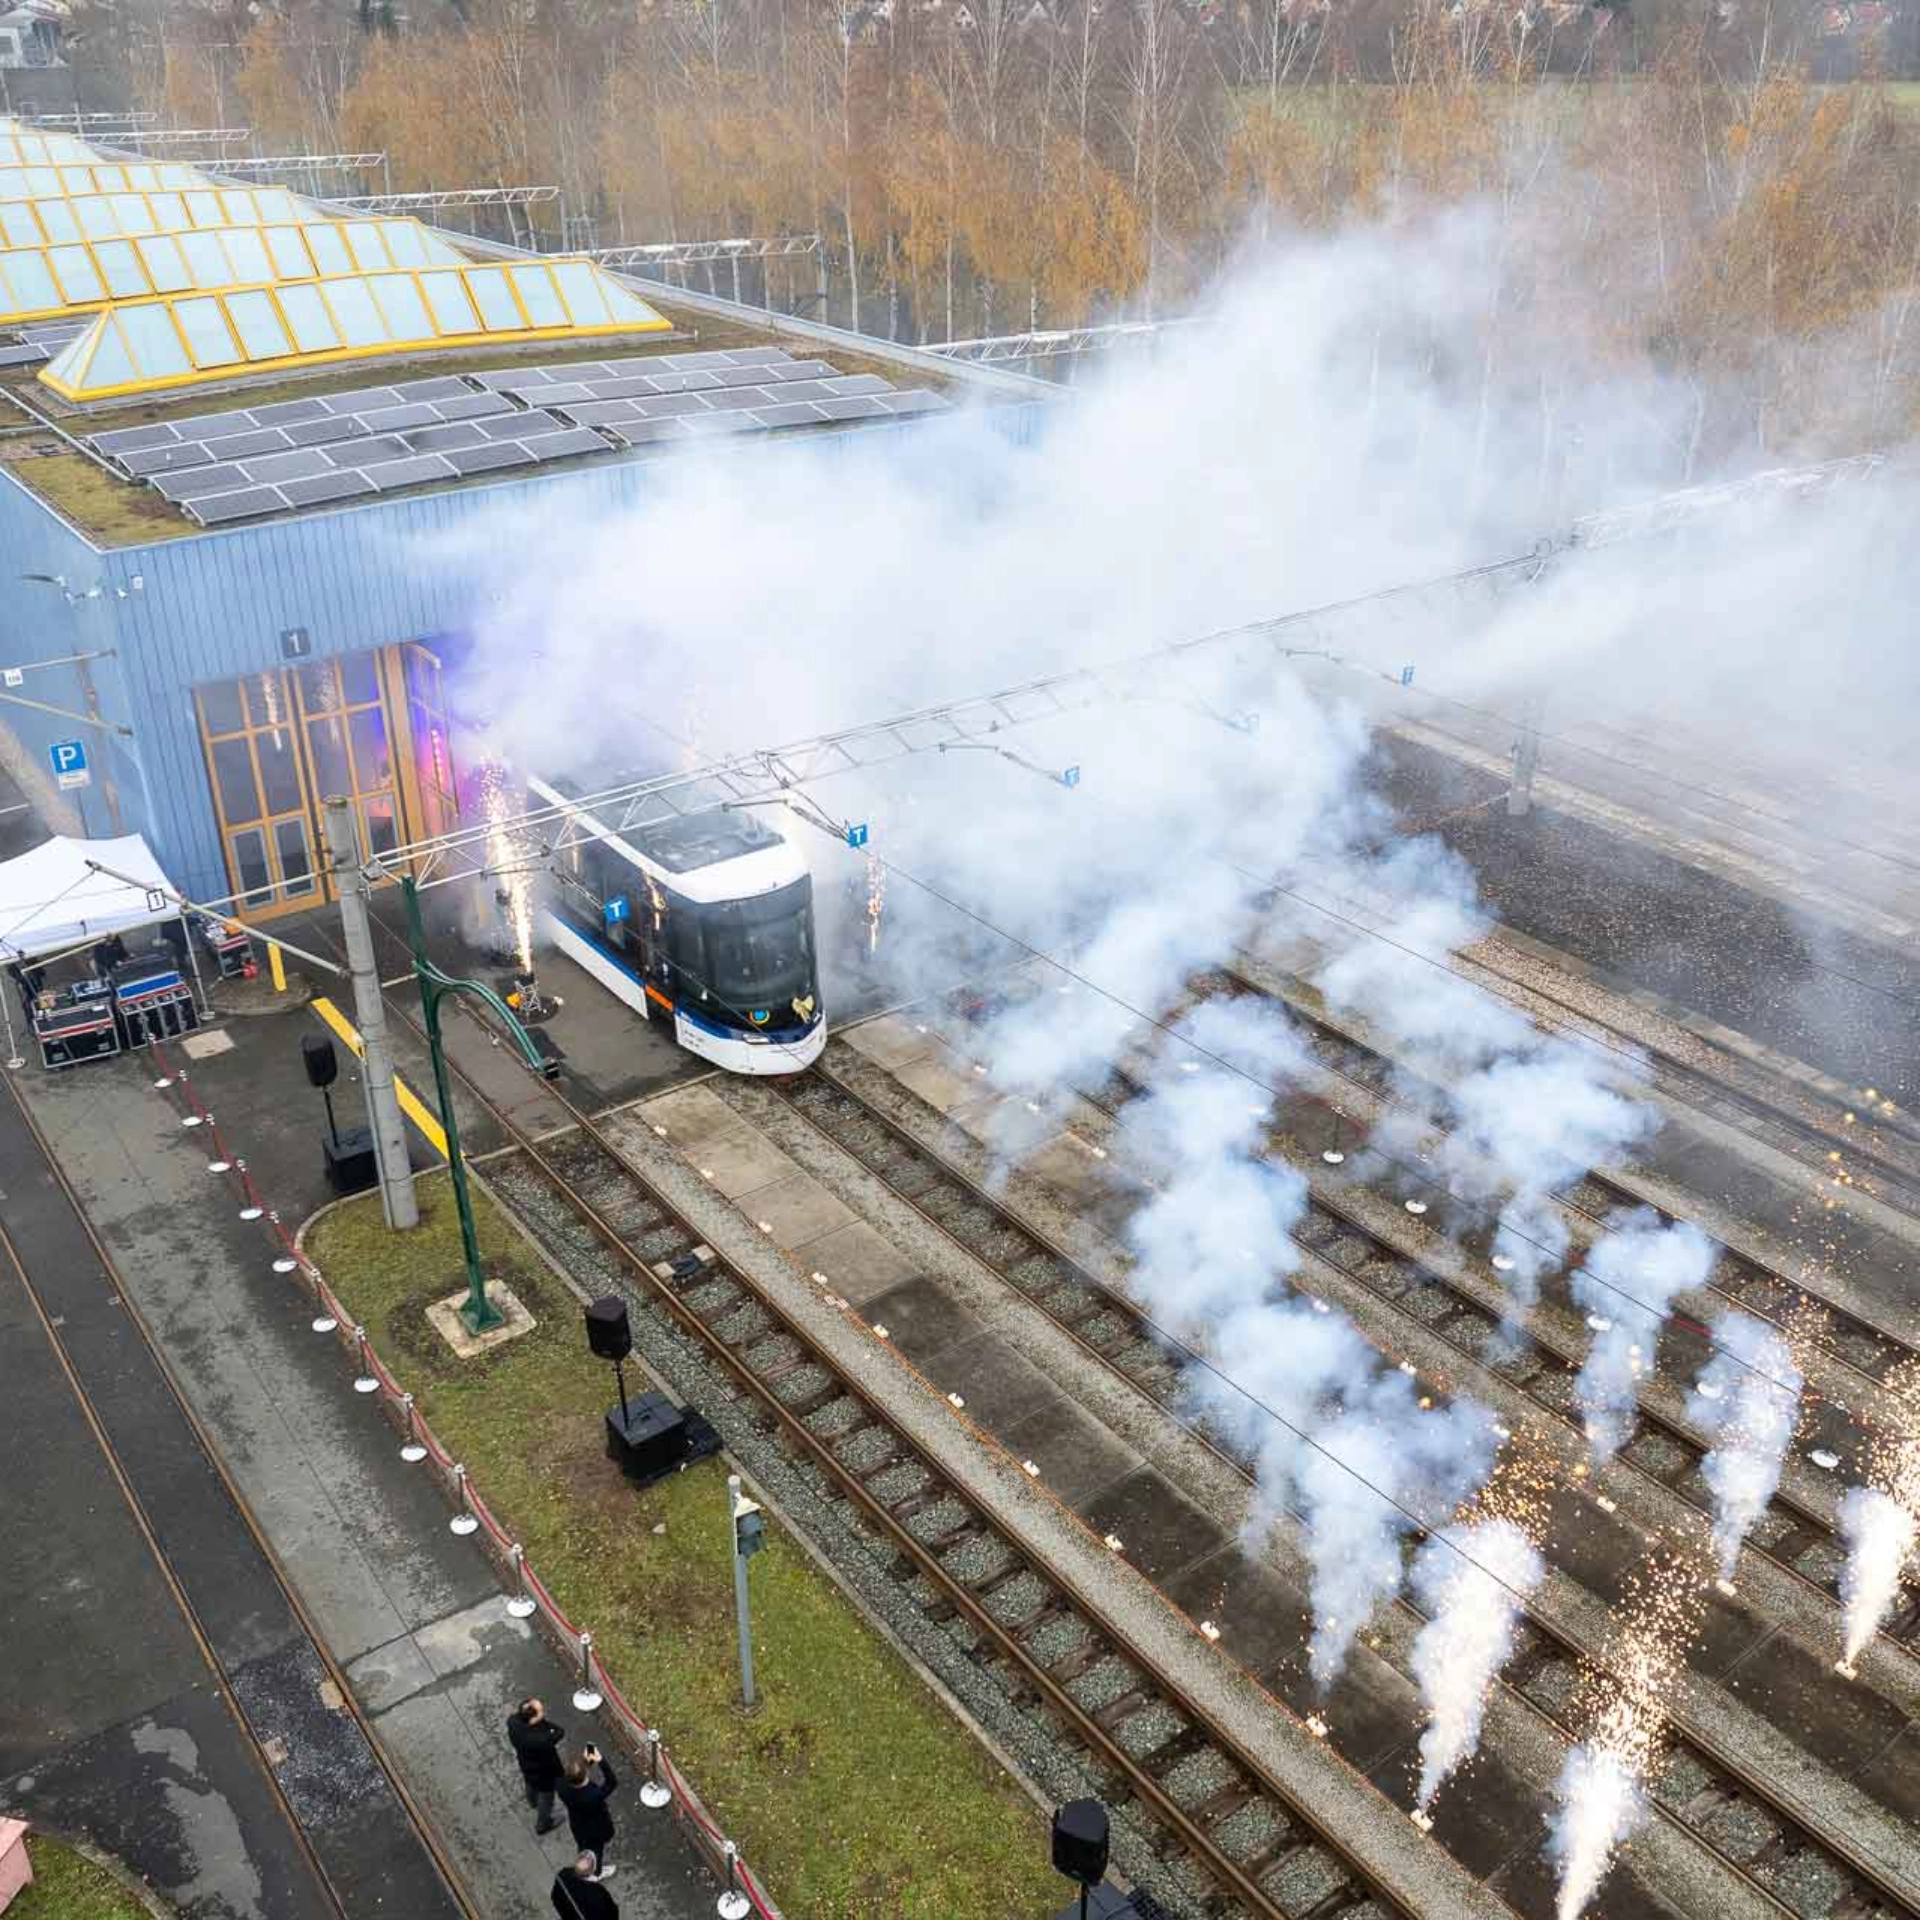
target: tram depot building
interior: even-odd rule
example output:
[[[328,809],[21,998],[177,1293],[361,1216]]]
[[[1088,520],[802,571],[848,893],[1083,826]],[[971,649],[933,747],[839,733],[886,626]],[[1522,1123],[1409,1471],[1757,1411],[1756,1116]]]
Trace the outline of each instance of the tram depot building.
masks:
[[[419,564],[421,550],[487,515],[642,507],[663,459],[776,457],[794,441],[840,449],[873,432],[915,432],[962,401],[985,402],[1010,435],[1032,431],[1038,383],[680,291],[662,300],[583,258],[535,255],[389,218],[334,216],[323,203],[90,148],[75,136],[0,124],[0,681],[0,758],[49,827],[88,838],[141,833],[174,885],[198,900],[239,895],[257,920],[325,901],[321,799],[350,794],[369,852],[431,836],[453,824],[459,795],[442,672],[473,610],[456,576]]]

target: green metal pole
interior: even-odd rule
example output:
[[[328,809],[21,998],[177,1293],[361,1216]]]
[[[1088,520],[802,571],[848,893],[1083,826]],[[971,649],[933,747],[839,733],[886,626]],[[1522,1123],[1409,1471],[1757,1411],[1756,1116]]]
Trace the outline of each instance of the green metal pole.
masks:
[[[444,1053],[438,1011],[443,988],[434,980],[425,949],[425,935],[417,888],[411,875],[402,877],[402,886],[442,1126],[445,1132],[449,1170],[461,1230],[469,1283],[469,1296],[459,1313],[470,1334],[477,1335],[504,1325],[505,1319],[488,1298]]]

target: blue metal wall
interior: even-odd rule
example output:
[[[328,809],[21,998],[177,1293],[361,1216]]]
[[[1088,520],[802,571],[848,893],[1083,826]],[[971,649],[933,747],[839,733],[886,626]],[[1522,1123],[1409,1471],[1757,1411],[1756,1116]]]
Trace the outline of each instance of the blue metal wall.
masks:
[[[227,882],[191,696],[191,687],[280,666],[282,632],[306,628],[315,658],[460,631],[473,613],[471,593],[452,571],[423,563],[427,551],[505,510],[600,512],[643,505],[660,481],[661,461],[590,466],[531,480],[457,489],[133,548],[97,551],[16,483],[0,489],[0,663],[112,645],[120,654],[98,678],[108,718],[130,718],[137,735],[122,786],[128,830],[143,830],[175,883],[202,898],[225,894]],[[725,458],[841,457],[880,434],[938,432],[938,421],[912,420],[851,434],[725,450]],[[1049,402],[995,407],[982,416],[1017,445],[1034,441]],[[26,571],[58,573],[104,587],[101,598],[69,606],[58,591],[13,584]],[[0,708],[35,753],[61,734],[59,722],[31,731],[20,709]]]

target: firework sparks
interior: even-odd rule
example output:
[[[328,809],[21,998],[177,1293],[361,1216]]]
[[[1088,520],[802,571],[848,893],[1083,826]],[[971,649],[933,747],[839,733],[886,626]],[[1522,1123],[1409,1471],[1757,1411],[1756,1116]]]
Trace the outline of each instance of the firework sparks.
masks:
[[[1722,1582],[1733,1581],[1742,1544],[1777,1489],[1782,1461],[1798,1420],[1802,1377],[1781,1331],[1740,1312],[1727,1312],[1714,1323],[1715,1352],[1701,1373],[1688,1407],[1689,1417],[1714,1437],[1702,1470],[1714,1498],[1714,1539]]]
[[[1510,1656],[1520,1615],[1545,1572],[1543,1552],[1555,1476],[1553,1458],[1534,1433],[1510,1434],[1496,1473],[1455,1525],[1423,1547],[1411,1573],[1414,1590],[1431,1615],[1416,1638],[1411,1661],[1429,1719],[1420,1742],[1421,1769],[1413,1818],[1424,1828],[1439,1788],[1478,1748],[1487,1702],[1498,1674]]]
[[[1885,1385],[1899,1412],[1898,1424],[1875,1432],[1867,1466],[1866,1485],[1850,1490],[1839,1509],[1840,1530],[1849,1547],[1841,1581],[1845,1639],[1841,1670],[1850,1672],[1882,1622],[1898,1603],[1905,1566],[1920,1538],[1920,1362],[1910,1362],[1890,1374]]]
[[[866,854],[867,897],[866,901],[867,947],[870,956],[878,951],[885,894],[885,869],[877,853],[870,848]]]
[[[1648,1783],[1666,1742],[1666,1704],[1678,1692],[1688,1648],[1704,1617],[1710,1578],[1694,1547],[1666,1547],[1631,1572],[1619,1610],[1625,1622],[1604,1667],[1591,1662],[1584,1668],[1573,1704],[1575,1722],[1589,1728],[1583,1742],[1570,1753],[1554,1792],[1559,1807],[1550,1819],[1550,1849],[1562,1873],[1555,1920],[1578,1920],[1594,1897],[1622,1847],[1644,1822],[1648,1809]]]
[[[519,847],[512,821],[508,773],[504,765],[496,762],[481,766],[477,776],[483,816],[487,827],[487,864],[497,878],[497,895],[522,976],[533,973],[533,918],[531,894],[523,850]]]

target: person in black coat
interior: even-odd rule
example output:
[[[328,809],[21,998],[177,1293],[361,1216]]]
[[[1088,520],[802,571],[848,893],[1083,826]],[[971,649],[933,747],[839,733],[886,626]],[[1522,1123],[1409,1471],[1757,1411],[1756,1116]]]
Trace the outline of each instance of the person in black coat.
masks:
[[[588,1744],[582,1754],[566,1765],[557,1791],[567,1811],[571,1835],[577,1847],[595,1858],[595,1881],[611,1878],[617,1869],[605,1863],[605,1853],[615,1831],[606,1802],[619,1785],[616,1774],[595,1745]],[[590,1776],[592,1769],[597,1767],[600,1777],[597,1781]]]
[[[561,1869],[555,1878],[551,1892],[552,1904],[560,1920],[619,1920],[619,1909],[612,1895],[595,1880],[595,1855],[583,1851],[577,1859]]]
[[[554,1796],[562,1777],[562,1764],[558,1750],[566,1729],[545,1717],[543,1703],[537,1698],[528,1698],[508,1718],[507,1731],[521,1771],[526,1799],[537,1815],[536,1834],[543,1835],[560,1825],[554,1814]]]

